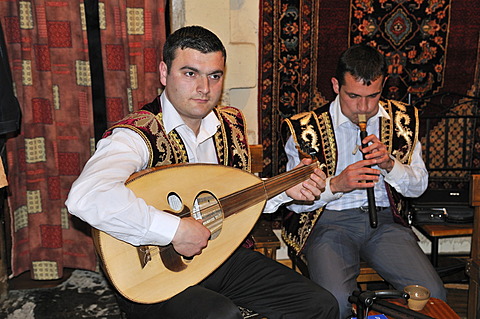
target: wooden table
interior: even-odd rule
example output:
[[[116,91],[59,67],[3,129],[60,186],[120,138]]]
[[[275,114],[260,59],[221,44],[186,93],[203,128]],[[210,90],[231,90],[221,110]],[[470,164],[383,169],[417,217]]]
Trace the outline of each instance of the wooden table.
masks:
[[[431,254],[430,258],[432,263],[434,267],[438,267],[438,259],[439,239],[444,238],[456,237],[467,236],[471,236],[473,233],[473,224],[426,224],[424,225],[415,225],[414,227],[417,229],[430,240],[432,244],[431,249]]]
[[[430,298],[430,299],[420,313],[437,319],[460,319],[459,315],[454,312],[445,302],[439,299],[434,298]],[[397,305],[407,308],[406,301],[402,299],[385,299],[383,300]],[[387,314],[387,318],[395,319],[398,318],[410,318],[412,317],[402,316],[404,317],[388,316]],[[380,314],[378,312],[370,311],[369,314],[370,315]]]

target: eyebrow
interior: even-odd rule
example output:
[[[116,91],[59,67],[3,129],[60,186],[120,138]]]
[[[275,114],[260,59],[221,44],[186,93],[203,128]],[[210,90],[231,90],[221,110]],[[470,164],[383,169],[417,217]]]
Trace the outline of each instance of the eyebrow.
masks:
[[[365,97],[361,95],[353,92],[349,92],[345,91],[345,93],[347,93],[349,95],[353,95],[362,97]],[[365,96],[367,97],[375,95],[381,94],[381,91],[377,91],[379,92],[375,92],[371,94]]]
[[[196,68],[188,66],[183,66],[185,67],[180,68],[180,70],[190,70],[195,72],[200,73],[200,72],[201,71]],[[224,72],[223,70],[214,70],[216,71],[211,71],[213,72],[208,73],[208,75],[215,74],[222,74],[223,76]]]

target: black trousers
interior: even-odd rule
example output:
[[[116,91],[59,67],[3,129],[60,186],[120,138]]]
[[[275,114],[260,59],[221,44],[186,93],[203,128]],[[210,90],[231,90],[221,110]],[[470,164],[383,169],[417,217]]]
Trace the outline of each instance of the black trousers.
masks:
[[[257,312],[270,319],[279,318],[293,318],[297,319],[318,318],[338,318],[338,304],[332,294],[293,270],[252,250],[241,247],[220,267],[200,283],[187,289],[168,300],[154,304],[142,304],[134,303],[119,296],[119,307],[126,313],[129,319],[190,318],[243,318],[237,306],[241,306]]]

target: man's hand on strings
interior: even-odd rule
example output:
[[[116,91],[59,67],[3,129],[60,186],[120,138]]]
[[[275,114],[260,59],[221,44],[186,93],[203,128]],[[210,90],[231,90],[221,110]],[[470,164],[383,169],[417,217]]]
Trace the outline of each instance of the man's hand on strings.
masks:
[[[297,185],[287,190],[286,193],[288,196],[295,200],[304,201],[313,201],[319,198],[322,192],[325,188],[325,182],[326,176],[324,172],[319,168],[315,168],[313,173],[310,175],[308,179]],[[305,158],[295,168],[311,164],[313,159]]]

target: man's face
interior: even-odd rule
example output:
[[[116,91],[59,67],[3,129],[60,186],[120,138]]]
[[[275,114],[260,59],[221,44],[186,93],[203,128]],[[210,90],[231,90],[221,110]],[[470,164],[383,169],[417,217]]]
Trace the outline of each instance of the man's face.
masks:
[[[358,114],[366,114],[367,120],[373,116],[378,112],[379,107],[378,103],[380,99],[385,77],[381,76],[370,84],[369,86],[365,85],[362,80],[357,81],[350,73],[345,73],[345,84],[341,86],[336,78],[332,78],[332,83],[334,91],[339,95],[340,105],[342,113],[354,123],[358,125]]]
[[[165,88],[166,95],[187,125],[195,131],[199,126],[200,121],[216,106],[222,94],[223,78],[225,67],[224,57],[220,51],[205,54],[193,49],[177,49],[170,71],[167,66],[163,61],[160,65],[160,79]]]

